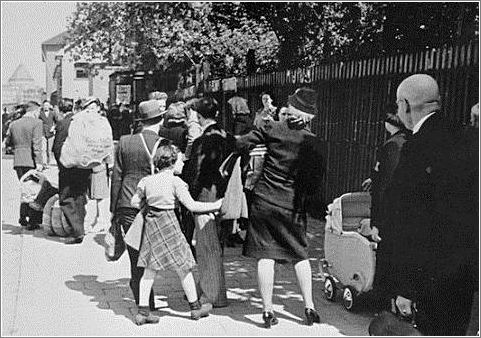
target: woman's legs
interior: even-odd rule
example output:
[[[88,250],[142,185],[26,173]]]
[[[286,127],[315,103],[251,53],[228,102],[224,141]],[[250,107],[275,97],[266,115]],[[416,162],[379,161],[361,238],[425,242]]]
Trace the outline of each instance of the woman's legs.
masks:
[[[299,286],[304,299],[305,305],[306,308],[315,309],[312,297],[312,274],[310,265],[309,260],[303,260],[293,265],[294,266]]]
[[[258,262],[257,272],[258,276],[258,282],[259,288],[263,302],[263,310],[264,312],[268,311],[272,312],[273,308],[272,301],[273,290],[274,278],[274,265],[275,261],[272,259],[259,259]]]
[[[145,268],[144,273],[140,281],[139,302],[138,310],[138,314],[135,316],[134,321],[137,325],[151,324],[155,324],[159,322],[159,317],[152,315],[149,309],[149,296],[151,292],[154,281],[156,275],[156,271],[151,269]]]
[[[177,271],[178,275],[180,279],[182,287],[186,295],[187,299],[189,303],[192,303],[198,300],[196,286],[194,278],[192,272],[190,271],[187,273],[181,271]]]
[[[149,307],[149,297],[154,281],[156,275],[156,271],[145,267],[143,275],[140,281],[139,300],[139,306],[144,307]]]
[[[198,299],[195,281],[192,273],[190,270],[189,272],[177,271],[179,277],[181,281],[182,286],[188,300],[191,311],[191,319],[198,320],[203,317],[207,317],[212,309],[212,304],[208,303],[201,304]]]

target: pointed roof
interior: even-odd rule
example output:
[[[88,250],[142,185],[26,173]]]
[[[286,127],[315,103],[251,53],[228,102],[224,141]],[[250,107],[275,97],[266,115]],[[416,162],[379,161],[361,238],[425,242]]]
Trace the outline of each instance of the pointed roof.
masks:
[[[68,31],[65,31],[47,40],[42,43],[42,46],[47,45],[57,45],[62,46],[66,45],[67,41],[69,37],[70,36]]]
[[[9,82],[35,82],[25,65],[21,64],[16,68],[16,69],[13,74],[9,79]]]

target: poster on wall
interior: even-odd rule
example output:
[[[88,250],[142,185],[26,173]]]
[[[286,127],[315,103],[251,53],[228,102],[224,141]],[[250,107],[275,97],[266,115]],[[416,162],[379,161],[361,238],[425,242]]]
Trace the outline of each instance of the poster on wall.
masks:
[[[122,103],[126,104],[130,104],[131,102],[131,85],[116,85],[116,103],[118,104],[122,104]]]
[[[223,91],[237,91],[237,86],[236,77],[230,77],[232,78],[223,79],[222,82]]]

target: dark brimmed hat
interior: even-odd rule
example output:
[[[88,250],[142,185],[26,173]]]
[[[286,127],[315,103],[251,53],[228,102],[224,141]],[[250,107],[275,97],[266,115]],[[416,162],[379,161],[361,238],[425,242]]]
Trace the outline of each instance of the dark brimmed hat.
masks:
[[[295,108],[303,112],[314,115],[317,115],[317,108],[316,104],[317,98],[317,92],[309,88],[304,87],[296,90],[294,94],[289,96],[288,103]]]
[[[82,109],[86,109],[90,104],[95,103],[100,106],[100,100],[96,97],[87,97],[83,103],[82,105]]]
[[[139,112],[138,117],[134,120],[139,121],[144,121],[152,119],[162,115],[166,112],[161,110],[160,102],[156,100],[150,100],[148,101],[144,101],[139,104]]]

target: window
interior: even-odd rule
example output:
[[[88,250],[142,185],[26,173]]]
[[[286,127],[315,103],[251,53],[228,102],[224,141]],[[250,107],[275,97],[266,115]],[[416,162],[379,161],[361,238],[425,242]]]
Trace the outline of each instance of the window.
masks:
[[[77,79],[82,78],[88,78],[88,71],[84,68],[76,68],[76,77]]]

